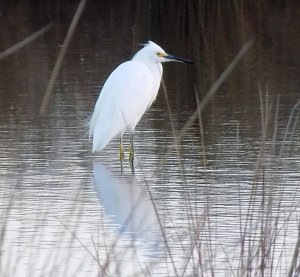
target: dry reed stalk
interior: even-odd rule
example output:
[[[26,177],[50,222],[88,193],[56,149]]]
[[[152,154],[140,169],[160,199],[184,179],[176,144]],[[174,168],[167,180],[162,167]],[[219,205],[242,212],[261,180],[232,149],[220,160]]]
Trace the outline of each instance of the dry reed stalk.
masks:
[[[47,32],[53,25],[53,23],[49,23],[49,24],[45,26],[38,31],[29,36],[20,42],[14,45],[0,54],[0,60],[1,60],[14,53],[18,51],[38,38]]]
[[[76,12],[71,23],[61,49],[60,51],[54,67],[45,93],[43,99],[42,103],[40,107],[40,112],[39,110],[40,115],[44,115],[46,111],[57,77],[65,55],[74,33],[79,20],[86,4],[87,0],[82,0],[79,4]]]

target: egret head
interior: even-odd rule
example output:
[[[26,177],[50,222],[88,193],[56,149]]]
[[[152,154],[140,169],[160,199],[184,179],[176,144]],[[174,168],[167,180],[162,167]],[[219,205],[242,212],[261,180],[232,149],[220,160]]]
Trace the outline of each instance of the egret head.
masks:
[[[151,41],[148,41],[148,43],[144,45],[144,48],[137,52],[133,59],[135,60],[146,61],[154,63],[161,63],[171,61],[176,61],[186,63],[192,63],[190,60],[172,55],[168,54],[158,45]]]

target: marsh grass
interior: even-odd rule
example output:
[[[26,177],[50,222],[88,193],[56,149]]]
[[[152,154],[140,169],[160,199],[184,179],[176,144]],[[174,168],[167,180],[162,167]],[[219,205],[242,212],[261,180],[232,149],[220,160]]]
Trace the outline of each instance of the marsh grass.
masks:
[[[41,104],[40,109],[40,115],[45,115],[47,107],[51,97],[52,92],[54,88],[56,80],[58,76],[59,71],[61,67],[66,53],[70,43],[75,31],[76,27],[81,16],[87,1],[88,0],[81,0],[77,8],[76,12],[70,25],[62,46],[62,47],[57,58],[56,62],[49,80],[48,85]]]
[[[291,155],[295,147],[293,141],[298,120],[298,114],[295,117],[300,101],[292,108],[282,140],[279,135],[278,120],[280,105],[280,97],[275,99],[270,96],[268,86],[264,90],[259,83],[258,88],[258,96],[260,100],[261,126],[261,134],[260,145],[256,160],[253,166],[253,176],[249,192],[248,202],[244,204],[241,200],[236,208],[239,212],[239,237],[235,246],[237,253],[234,257],[228,256],[224,249],[223,271],[217,268],[217,259],[219,247],[215,247],[214,232],[212,224],[215,220],[212,210],[214,205],[211,201],[211,190],[208,184],[204,188],[205,204],[201,213],[197,212],[192,202],[189,187],[195,185],[188,183],[185,177],[185,166],[182,156],[181,147],[173,124],[171,124],[175,143],[175,147],[184,195],[186,216],[186,223],[185,227],[188,231],[188,235],[184,238],[178,234],[176,242],[185,254],[179,264],[170,246],[172,243],[167,230],[163,225],[158,211],[159,207],[152,194],[151,184],[145,179],[145,183],[156,213],[167,251],[166,261],[170,263],[173,270],[170,276],[221,276],[260,276],[298,276],[300,267],[299,258],[299,225],[297,212],[299,205],[296,195],[299,188],[296,189],[288,207],[286,207],[285,199],[287,176],[280,176],[282,167],[287,167],[286,159]],[[203,153],[203,178],[206,179],[206,159],[204,133],[201,111],[203,106],[195,93],[198,106],[197,112],[199,127],[199,139]],[[242,177],[239,173],[243,170],[238,159],[236,165],[238,173],[236,181],[239,187],[240,198],[242,189]],[[241,147],[239,143],[239,130],[237,124],[236,143],[235,147],[238,155]],[[171,112],[168,100],[166,85],[163,82],[163,88],[169,113]],[[187,124],[195,120],[195,113],[187,122]],[[290,224],[297,224],[297,228],[291,229]],[[176,230],[178,224],[174,221],[172,225]],[[288,170],[283,174],[290,174]],[[295,234],[294,230],[298,230],[298,234]]]
[[[205,198],[201,211],[193,201],[194,193],[189,187],[196,185],[188,182],[185,175],[185,163],[182,157],[182,149],[180,141],[188,130],[188,126],[198,120],[199,138],[199,146],[202,150],[203,166],[202,178],[206,180],[206,148],[204,136],[204,129],[201,112],[204,106],[199,100],[196,92],[198,108],[188,121],[178,137],[173,123],[171,123],[174,140],[172,147],[177,157],[184,197],[184,204],[182,208],[185,212],[184,227],[174,220],[169,223],[175,234],[170,235],[170,227],[165,224],[160,212],[161,206],[153,193],[150,181],[144,176],[144,185],[149,195],[161,232],[166,255],[164,261],[168,270],[168,276],[296,276],[299,272],[299,226],[297,212],[299,205],[296,195],[298,189],[294,192],[293,199],[288,203],[292,205],[287,207],[284,198],[287,177],[279,176],[282,167],[288,166],[285,160],[293,151],[293,142],[298,116],[295,116],[299,103],[292,108],[286,129],[282,139],[280,139],[278,124],[280,105],[279,97],[275,99],[270,96],[268,87],[263,89],[259,83],[258,88],[258,96],[260,100],[261,126],[261,134],[259,151],[257,153],[256,161],[253,165],[253,178],[247,193],[247,202],[242,201],[242,193],[245,189],[242,184],[242,174],[243,168],[238,157],[236,167],[237,174],[236,181],[239,192],[239,204],[236,208],[239,215],[238,235],[236,239],[235,252],[229,254],[226,250],[226,244],[216,245],[215,234],[222,232],[216,223],[214,206],[219,204],[212,201],[211,190],[208,179],[203,191]],[[237,123],[235,147],[237,158],[241,149],[238,124]],[[146,277],[153,274],[155,266],[149,267],[144,265],[144,269],[135,276],[144,272]],[[164,92],[169,113],[172,122],[171,108],[168,99],[167,88],[163,82],[162,88]],[[109,266],[106,262],[102,275],[113,275],[117,272],[108,272]],[[290,225],[297,225],[298,234],[290,233],[293,229]],[[158,170],[160,171],[166,159],[165,155]],[[220,248],[223,256],[220,270]],[[138,166],[142,172],[143,166],[140,162]],[[110,257],[114,257],[114,253],[109,252]],[[176,244],[177,251],[173,251]],[[118,250],[114,246],[113,250]]]
[[[239,194],[239,204],[236,208],[239,223],[236,227],[238,236],[235,241],[234,251],[228,253],[225,242],[220,244],[217,235],[223,235],[225,239],[229,234],[224,234],[216,216],[216,206],[220,205],[219,198],[214,199],[207,171],[213,169],[214,165],[207,165],[207,156],[201,105],[197,91],[195,96],[198,107],[192,123],[198,122],[199,148],[202,152],[202,170],[199,175],[205,184],[198,190],[190,189],[196,186],[187,179],[185,174],[186,166],[183,156],[184,152],[174,126],[172,129],[174,138],[173,151],[177,157],[184,201],[181,207],[185,218],[179,221],[170,215],[166,221],[161,201],[156,196],[150,179],[143,172],[143,162],[137,164],[138,172],[143,178],[143,185],[152,204],[162,238],[162,246],[164,253],[159,261],[149,262],[139,259],[136,248],[138,240],[133,236],[124,248],[122,235],[112,238],[106,232],[106,223],[98,223],[99,231],[91,234],[88,242],[80,237],[79,230],[85,215],[79,204],[83,186],[79,186],[78,190],[71,197],[70,213],[77,215],[66,221],[58,217],[53,219],[61,229],[61,234],[55,245],[51,246],[46,258],[41,264],[41,275],[35,275],[32,264],[39,261],[43,235],[49,222],[49,214],[46,209],[35,220],[39,222],[32,234],[32,243],[28,247],[33,249],[29,256],[27,268],[23,276],[52,276],[59,272],[63,272],[61,276],[84,276],[80,273],[88,259],[91,264],[91,271],[98,276],[125,276],[124,265],[130,258],[137,261],[135,269],[130,276],[298,276],[300,268],[299,256],[300,242],[299,236],[300,232],[298,213],[299,204],[297,196],[298,187],[293,194],[288,207],[284,199],[286,179],[282,174],[281,168],[290,165],[285,161],[294,151],[295,132],[298,120],[299,101],[292,109],[283,136],[279,135],[278,119],[280,111],[280,99],[271,97],[267,88],[258,85],[258,97],[260,98],[261,128],[260,149],[256,154],[256,161],[253,165],[253,179],[247,190],[247,202],[244,201],[245,188],[243,184],[243,163],[239,159],[239,152],[243,150],[240,144],[239,124],[236,125],[236,144],[231,146],[237,155],[236,172],[236,182]],[[2,259],[7,251],[6,240],[9,227],[7,219],[11,217],[11,213],[19,197],[16,185],[16,190],[11,191],[10,200],[1,214],[1,276],[17,276],[21,256]],[[86,254],[84,259],[79,261],[74,268],[72,250],[80,247]],[[134,214],[138,211],[140,202],[144,201],[142,195],[136,202],[126,220],[126,224],[134,219]],[[200,191],[203,195],[201,205],[194,199]],[[168,157],[166,154],[155,174],[161,170]],[[161,275],[157,274],[157,268],[167,268]],[[166,87],[163,82],[163,89],[167,100],[168,96]],[[171,121],[172,120],[171,109],[168,104]],[[291,230],[296,230],[297,234],[290,234]],[[180,133],[180,139],[184,137],[184,133]]]
[[[43,35],[47,32],[49,31],[49,30],[53,25],[53,23],[49,23],[38,31],[27,37],[25,39],[10,47],[4,51],[0,53],[0,61],[5,58],[14,53],[18,51]]]
[[[240,195],[240,202],[236,209],[239,215],[238,235],[233,253],[228,253],[225,244],[215,238],[221,234],[225,238],[229,234],[222,234],[221,225],[216,217],[216,206],[220,205],[220,199],[214,197],[207,172],[208,168],[213,169],[214,165],[207,165],[206,157],[205,128],[202,118],[203,109],[229,75],[250,46],[250,41],[243,48],[212,87],[206,97],[201,101],[196,87],[195,96],[197,107],[180,132],[176,132],[166,86],[163,81],[162,86],[168,110],[174,142],[162,157],[159,167],[154,171],[153,176],[160,173],[170,154],[176,156],[183,196],[183,201],[180,208],[184,217],[178,222],[170,212],[165,213],[162,203],[156,196],[150,179],[143,172],[143,163],[139,162],[137,166],[143,180],[143,184],[151,203],[162,238],[161,242],[164,253],[161,260],[152,263],[139,259],[137,247],[138,239],[133,235],[124,247],[123,235],[112,237],[105,233],[105,223],[98,233],[91,233],[90,240],[82,240],[79,230],[85,216],[80,204],[83,185],[70,196],[70,213],[77,216],[64,220],[59,217],[52,218],[46,208],[36,219],[39,223],[32,234],[31,247],[36,250],[29,254],[27,269],[23,276],[34,276],[33,265],[42,253],[38,246],[43,244],[42,238],[51,219],[60,227],[60,237],[50,250],[41,264],[41,276],[52,276],[59,272],[63,272],[63,276],[75,276],[84,268],[87,260],[93,264],[92,268],[97,268],[97,276],[126,276],[125,264],[127,260],[136,260],[135,267],[130,276],[158,276],[157,268],[167,268],[162,275],[166,276],[297,276],[300,267],[299,262],[299,221],[297,226],[298,234],[292,236],[292,242],[289,233],[291,221],[297,222],[297,209],[299,205],[295,194],[292,207],[286,207],[283,198],[285,191],[285,185],[277,175],[284,163],[284,159],[292,153],[294,146],[293,141],[297,124],[299,103],[293,106],[282,141],[279,135],[278,120],[280,100],[271,98],[267,87],[263,88],[258,84],[258,96],[260,100],[261,126],[260,146],[253,168],[253,178],[247,193],[247,203],[242,201],[243,181],[242,173],[243,169],[238,156],[241,149],[238,123],[236,129],[236,143],[232,146],[237,155],[236,182]],[[202,152],[202,170],[199,176],[205,182],[201,190],[191,189],[196,186],[186,178],[186,167],[182,142],[192,126],[197,128],[199,136],[199,148]],[[2,214],[1,241],[5,241],[8,227],[5,223],[16,203],[17,189],[12,192],[7,208]],[[9,272],[3,263],[0,268],[3,276],[12,276],[17,273],[21,257],[15,258],[9,257],[6,263],[14,263]],[[134,221],[134,216],[144,199],[142,196],[137,198],[128,215],[124,225]],[[70,249],[81,248],[86,257],[73,266],[74,257]],[[194,201],[200,191],[203,195],[201,203]]]
[[[256,154],[256,161],[253,165],[253,178],[247,192],[247,202],[242,201],[244,190],[242,173],[244,164],[239,160],[239,153],[242,149],[240,143],[239,124],[236,125],[236,143],[232,146],[237,156],[236,170],[238,173],[236,177],[240,200],[236,209],[239,215],[237,227],[238,231],[234,251],[228,253],[225,242],[220,244],[216,237],[221,234],[226,238],[228,234],[224,234],[216,216],[216,208],[219,204],[220,199],[214,197],[207,172],[208,168],[213,169],[214,165],[207,165],[206,145],[204,132],[205,128],[202,118],[203,108],[196,89],[195,97],[198,107],[181,132],[177,133],[173,123],[172,128],[174,142],[168,152],[177,156],[184,202],[181,208],[185,218],[178,221],[170,215],[166,221],[161,201],[156,196],[150,179],[143,172],[143,162],[137,164],[139,174],[143,177],[143,185],[152,204],[162,238],[162,246],[164,253],[159,261],[147,262],[139,259],[136,247],[138,240],[133,236],[124,248],[122,235],[111,238],[106,232],[105,223],[99,224],[100,232],[92,233],[88,242],[80,237],[79,230],[85,215],[79,204],[83,185],[71,197],[70,211],[77,216],[67,221],[58,218],[52,218],[61,229],[61,234],[55,245],[51,246],[46,258],[41,264],[41,275],[35,275],[32,264],[39,261],[41,251],[38,246],[43,244],[42,239],[45,228],[49,223],[49,214],[46,210],[35,219],[39,222],[31,237],[33,252],[29,254],[27,269],[23,276],[52,276],[59,272],[63,272],[61,276],[83,276],[81,272],[87,260],[91,263],[91,270],[94,276],[125,276],[124,262],[131,259],[137,261],[130,276],[298,276],[300,268],[299,256],[300,242],[299,236],[300,232],[298,213],[299,202],[296,196],[297,189],[290,202],[291,206],[287,207],[283,198],[286,191],[284,179],[279,172],[285,164],[285,160],[294,150],[294,140],[298,117],[299,101],[292,109],[282,140],[279,135],[278,119],[280,108],[280,100],[271,97],[267,88],[258,85],[258,97],[260,98],[261,128],[260,149]],[[186,168],[181,142],[191,126],[198,122],[199,148],[202,152],[202,169],[200,177],[206,183],[199,191],[191,189],[195,184],[190,183],[185,174]],[[2,258],[7,250],[4,246],[7,239],[7,231],[9,227],[6,223],[16,203],[17,189],[11,192],[10,200],[1,214],[1,247]],[[15,276],[22,258],[21,256],[2,260],[0,270],[2,276]],[[79,261],[74,268],[72,251],[75,248],[81,248],[86,254],[85,259]],[[139,210],[139,203],[145,200],[140,196],[126,219],[125,225],[134,220],[134,214]],[[172,116],[166,86],[163,82],[163,87],[171,122]],[[165,155],[154,174],[158,174],[169,155]],[[201,205],[194,199],[200,191],[203,195]],[[167,268],[161,275],[157,274],[157,268]],[[290,234],[291,230],[297,230],[297,234]],[[297,224],[297,228],[291,228],[291,224]]]
[[[214,165],[207,165],[206,158],[205,128],[200,110],[197,118],[199,134],[199,148],[203,153],[201,177],[206,184],[197,190],[190,189],[196,186],[185,177],[186,164],[182,157],[184,149],[178,144],[178,156],[181,175],[181,183],[184,202],[180,208],[185,218],[178,221],[171,213],[166,220],[164,208],[152,185],[151,179],[144,174],[142,187],[146,190],[156,216],[162,238],[161,244],[165,251],[159,262],[146,262],[138,257],[137,245],[138,241],[135,237],[124,247],[122,235],[111,238],[106,225],[98,222],[99,232],[91,233],[89,241],[81,239],[80,227],[85,217],[85,212],[80,204],[83,186],[70,197],[70,214],[77,215],[69,219],[53,218],[52,213],[46,209],[36,219],[39,223],[32,235],[32,251],[28,266],[24,276],[52,276],[62,271],[62,276],[84,276],[82,271],[87,260],[91,261],[93,276],[126,276],[125,264],[132,259],[137,261],[132,276],[297,276],[299,270],[299,221],[296,229],[289,224],[297,224],[297,215],[299,205],[296,194],[290,202],[291,206],[287,208],[284,198],[285,186],[278,174],[286,155],[293,151],[293,141],[297,111],[293,110],[289,119],[291,123],[284,133],[284,141],[279,139],[278,117],[280,108],[279,99],[272,99],[267,89],[258,88],[261,104],[261,143],[253,168],[253,178],[251,184],[247,189],[247,202],[244,201],[245,189],[243,185],[243,163],[237,158],[236,188],[240,191],[240,202],[236,209],[239,216],[234,251],[228,252],[226,248],[226,238],[229,234],[223,233],[222,226],[216,217],[216,206],[222,204],[220,198],[213,199],[213,192],[207,171],[213,169]],[[46,227],[52,219],[61,229],[61,235],[56,244],[50,247],[47,257],[40,266],[42,270],[40,275],[36,274],[30,266],[39,260],[42,251],[36,246],[43,245],[42,236],[47,232]],[[6,241],[8,225],[4,224],[19,199],[16,191],[11,191],[11,201],[1,215],[1,242]],[[9,258],[7,263],[13,262],[15,271],[9,271],[5,263],[1,265],[1,276],[15,276],[21,260],[21,255],[16,259]],[[140,208],[139,204],[145,200],[142,196],[137,198],[126,220],[126,224],[134,220],[134,215]],[[75,267],[72,251],[80,247],[86,254],[86,259],[78,262]],[[237,123],[236,134],[236,144],[232,146],[238,157],[241,150],[239,128]],[[142,177],[143,163],[137,165],[137,173]],[[224,236],[224,243],[218,245],[217,234]],[[168,268],[161,275],[157,274],[157,268]],[[194,197],[202,197],[203,203],[196,202]],[[291,235],[291,229],[298,232]],[[91,276],[87,272],[85,276]]]
[[[284,161],[294,150],[294,137],[298,119],[300,100],[292,109],[283,138],[280,140],[278,124],[280,101],[269,96],[268,88],[258,87],[261,117],[261,135],[260,148],[256,156],[256,162],[253,166],[253,177],[248,192],[247,203],[242,199],[245,188],[242,183],[243,166],[238,156],[241,149],[238,123],[236,130],[236,143],[232,146],[237,156],[236,179],[239,195],[239,205],[235,208],[238,212],[238,235],[233,254],[226,251],[226,243],[219,245],[215,239],[217,233],[226,237],[215,218],[215,207],[220,199],[213,199],[207,169],[212,165],[207,165],[206,145],[204,132],[205,128],[202,118],[203,109],[228,77],[252,44],[250,40],[239,52],[202,100],[199,99],[199,93],[195,87],[195,98],[197,102],[197,108],[187,121],[181,131],[177,133],[173,123],[166,85],[162,82],[162,88],[167,104],[174,142],[167,150],[153,175],[159,174],[167,160],[169,154],[175,152],[178,161],[184,202],[181,208],[185,218],[179,222],[170,215],[167,221],[163,216],[162,205],[156,197],[151,181],[143,171],[143,162],[136,164],[143,179],[143,185],[151,202],[161,235],[164,254],[159,262],[149,263],[139,260],[136,249],[137,239],[133,238],[124,248],[122,244],[122,236],[112,237],[106,233],[106,222],[98,222],[99,231],[91,234],[89,242],[81,238],[79,232],[86,211],[82,210],[80,195],[84,186],[80,185],[70,198],[70,214],[77,216],[68,219],[50,216],[52,213],[46,208],[33,219],[37,222],[31,236],[31,241],[26,247],[31,248],[24,276],[54,276],[59,272],[63,276],[77,276],[87,261],[91,262],[92,273],[86,273],[86,276],[125,276],[124,267],[125,259],[131,258],[137,260],[136,268],[130,276],[156,276],[156,269],[161,266],[166,270],[159,276],[298,276],[300,272],[299,250],[300,246],[300,224],[298,216],[299,203],[296,194],[300,188],[296,189],[288,208],[283,198],[286,191],[284,180],[278,173],[282,167],[289,166]],[[199,134],[199,148],[202,152],[202,167],[201,176],[205,184],[201,192],[204,196],[200,208],[194,199],[198,192],[190,189],[196,184],[190,184],[185,174],[186,165],[183,158],[182,141],[196,121]],[[21,184],[17,184],[8,197],[2,197],[9,200],[1,211],[0,247],[0,276],[16,276],[20,266],[22,253],[13,257],[6,243],[10,226],[9,220],[18,200],[23,199],[17,192]],[[50,80],[40,113],[45,112],[62,61],[86,1],[81,1],[78,12],[71,25]],[[55,244],[50,246],[45,258],[40,265],[40,274],[34,273],[32,264],[40,262],[42,240],[51,221],[56,222],[55,226],[60,229],[60,235]],[[72,249],[80,247],[86,254],[84,259],[74,257],[79,260],[74,267]],[[128,214],[125,224],[132,222],[139,203],[145,199],[141,196]],[[25,42],[29,43],[50,28],[48,25]],[[297,224],[297,234],[290,235],[290,224]],[[9,51],[16,51],[25,43]],[[189,10],[193,10],[192,6],[188,5]],[[28,226],[21,226],[21,231]],[[220,253],[222,257],[221,264],[219,259]],[[191,18],[193,27],[194,19]]]
[[[259,84],[258,89],[260,101],[261,119],[261,141],[256,161],[253,165],[253,179],[248,193],[249,197],[246,204],[241,202],[236,208],[239,212],[239,236],[235,247],[238,254],[233,257],[228,256],[224,249],[223,271],[219,269],[217,260],[219,247],[215,247],[213,222],[215,221],[211,199],[211,190],[208,184],[204,188],[205,202],[201,213],[197,212],[192,202],[189,187],[195,185],[188,183],[184,175],[185,165],[181,155],[181,147],[178,143],[176,151],[181,174],[185,202],[186,222],[185,227],[188,231],[188,235],[184,238],[178,235],[176,243],[181,245],[183,256],[181,262],[174,262],[176,258],[170,247],[169,231],[160,224],[169,260],[174,270],[169,276],[210,276],[298,276],[299,272],[299,226],[297,212],[299,204],[296,199],[297,188],[291,202],[291,206],[287,207],[284,198],[286,192],[285,183],[286,177],[279,176],[281,168],[286,166],[285,160],[293,151],[293,140],[297,119],[294,115],[299,103],[292,108],[286,129],[282,141],[278,133],[278,117],[280,105],[279,97],[274,100],[269,94],[268,87],[263,90]],[[206,178],[206,159],[202,117],[199,107],[198,111],[199,133],[199,139],[203,153],[203,178]],[[238,161],[236,166],[238,173],[236,181],[241,192],[242,188],[242,177],[239,173],[243,170]],[[145,182],[155,210],[159,209],[156,202],[151,194],[151,184]],[[240,148],[238,124],[235,149],[236,147],[238,156]],[[291,234],[290,223],[294,225],[296,221],[298,234]],[[160,214],[156,212],[158,220],[161,223]],[[175,228],[179,227],[176,222],[171,225]],[[176,135],[173,128],[175,143]],[[293,218],[297,220],[292,223]],[[197,103],[200,103],[197,97]]]

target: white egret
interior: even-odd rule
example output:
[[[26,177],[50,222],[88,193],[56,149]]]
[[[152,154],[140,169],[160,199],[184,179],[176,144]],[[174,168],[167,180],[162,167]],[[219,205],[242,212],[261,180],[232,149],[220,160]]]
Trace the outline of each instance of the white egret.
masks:
[[[177,61],[187,63],[191,63],[191,61],[168,54],[159,46],[150,40],[142,49],[137,52],[131,60],[123,63],[116,68],[110,75],[106,81],[100,93],[100,95],[96,103],[94,111],[90,121],[89,137],[93,137],[93,152],[102,150],[113,138],[120,138],[120,148],[119,146],[121,166],[124,155],[124,150],[122,142],[122,138],[125,131],[130,132],[130,161],[133,166],[134,149],[133,148],[133,134],[137,124],[156,98],[160,85],[163,71],[161,63],[169,61]]]

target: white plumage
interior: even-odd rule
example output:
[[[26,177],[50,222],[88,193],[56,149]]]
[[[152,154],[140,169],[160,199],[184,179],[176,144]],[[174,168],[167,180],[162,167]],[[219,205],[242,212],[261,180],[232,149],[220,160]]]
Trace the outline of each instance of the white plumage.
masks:
[[[163,71],[161,63],[171,60],[175,60],[185,62],[190,62],[190,61],[166,54],[162,48],[153,42],[149,41],[131,60],[123,63],[116,68],[110,75],[104,85],[95,106],[94,112],[90,121],[89,137],[93,137],[93,152],[102,150],[113,138],[122,138],[125,131],[133,133],[137,124],[143,115],[151,105],[156,98],[159,88]]]

